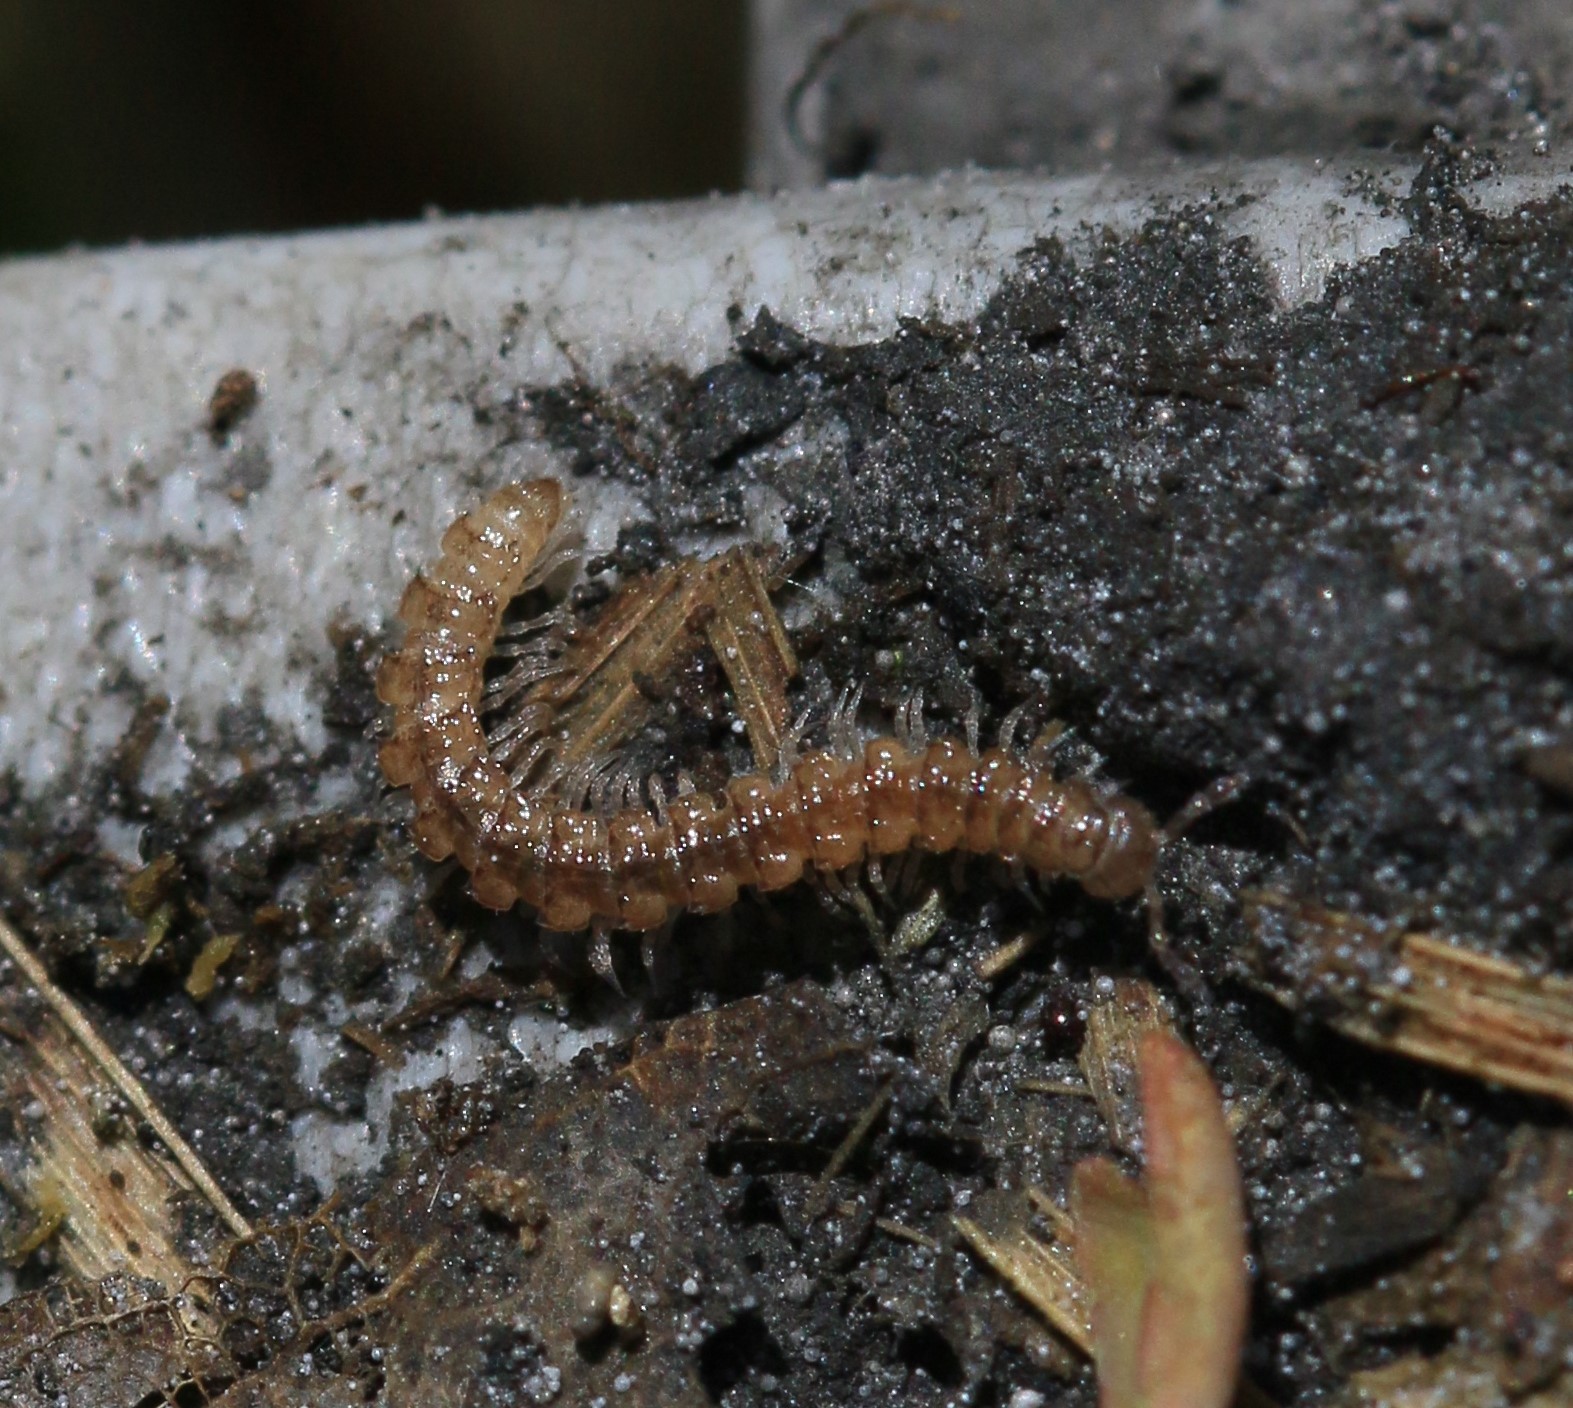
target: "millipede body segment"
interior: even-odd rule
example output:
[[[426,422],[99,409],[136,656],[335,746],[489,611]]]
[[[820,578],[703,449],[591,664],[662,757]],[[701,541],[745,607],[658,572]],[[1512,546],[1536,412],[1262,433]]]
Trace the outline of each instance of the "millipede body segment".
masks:
[[[565,492],[555,480],[506,486],[446,530],[439,560],[410,584],[399,607],[407,638],[378,670],[377,695],[393,710],[392,731],[379,757],[389,783],[412,790],[415,844],[432,860],[455,856],[469,872],[478,902],[502,910],[523,899],[550,930],[574,931],[596,923],[633,930],[655,929],[676,911],[715,912],[733,904],[744,885],[766,892],[791,885],[809,870],[836,871],[906,849],[984,853],[1047,875],[1075,878],[1090,895],[1118,900],[1148,887],[1163,834],[1143,804],[1075,778],[1062,780],[1003,746],[979,751],[956,739],[860,738],[847,718],[833,731],[836,746],[785,757],[774,773],[736,776],[716,793],[689,791],[649,807],[592,808],[521,772],[482,727],[487,670],[509,602],[536,579],[565,509]]]

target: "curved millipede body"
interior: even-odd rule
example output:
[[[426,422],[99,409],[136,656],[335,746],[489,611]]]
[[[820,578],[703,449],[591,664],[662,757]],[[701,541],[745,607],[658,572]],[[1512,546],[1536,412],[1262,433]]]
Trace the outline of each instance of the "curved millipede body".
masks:
[[[860,743],[848,725],[833,748],[800,754],[774,774],[734,776],[721,791],[680,794],[653,811],[637,805],[602,813],[514,779],[481,725],[485,670],[510,600],[533,581],[564,512],[564,492],[556,480],[506,486],[446,530],[437,564],[409,584],[398,612],[408,636],[378,671],[377,694],[393,711],[392,733],[380,753],[388,782],[412,789],[416,845],[432,860],[454,856],[470,871],[477,900],[499,910],[522,900],[536,908],[545,927],[570,932],[597,922],[633,930],[655,929],[677,910],[713,912],[732,905],[743,885],[769,891],[793,884],[809,869],[838,870],[909,848],[988,854],[1047,875],[1074,878],[1093,896],[1119,899],[1147,888],[1163,836],[1144,805],[1076,778],[1064,780],[1000,747],[980,751],[949,737],[929,743],[883,735]]]

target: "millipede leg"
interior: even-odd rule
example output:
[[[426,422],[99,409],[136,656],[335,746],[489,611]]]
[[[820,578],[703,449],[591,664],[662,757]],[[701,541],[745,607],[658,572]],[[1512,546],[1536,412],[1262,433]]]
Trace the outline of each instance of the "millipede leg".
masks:
[[[1016,705],[1003,716],[999,727],[998,746],[1005,753],[1014,755],[1015,747],[1015,736],[1028,706],[1025,701]]]
[[[1179,838],[1190,828],[1217,809],[1232,802],[1251,784],[1252,779],[1249,773],[1242,771],[1215,779],[1190,797],[1164,826],[1162,836],[1165,843]]]
[[[882,858],[876,855],[868,858],[865,867],[865,873],[868,879],[869,886],[883,903],[890,903],[890,894],[885,882]]]
[[[625,992],[615,970],[610,940],[612,929],[610,924],[600,919],[591,923],[588,956],[591,968],[601,979],[609,984],[620,996]]]
[[[782,739],[774,777],[778,784],[784,783],[800,759],[802,741],[810,723],[811,712],[805,709],[791,724]]]
[[[832,750],[838,757],[849,761],[854,759],[861,753],[861,741],[856,724],[856,716],[862,701],[863,686],[859,684],[844,689],[832,711],[827,728],[828,739]]]
[[[1148,916],[1149,946],[1158,964],[1193,1008],[1208,1008],[1212,1002],[1210,990],[1198,967],[1182,954],[1178,947],[1170,942],[1163,919],[1163,898],[1154,875],[1147,883],[1144,893]]]
[[[1047,769],[1053,756],[1067,736],[1068,732],[1066,725],[1061,720],[1050,720],[1032,741],[1027,750],[1026,762],[1028,766],[1037,769]]]

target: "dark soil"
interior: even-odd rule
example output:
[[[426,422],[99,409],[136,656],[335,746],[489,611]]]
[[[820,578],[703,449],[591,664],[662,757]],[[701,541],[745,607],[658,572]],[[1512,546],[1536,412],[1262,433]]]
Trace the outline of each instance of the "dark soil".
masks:
[[[737,534],[771,501],[803,557],[780,601],[804,664],[799,704],[824,710],[847,682],[862,682],[871,724],[923,690],[932,728],[956,729],[976,696],[986,732],[1020,701],[1072,730],[1058,757],[1170,813],[1206,783],[1238,773],[1249,785],[1163,856],[1168,927],[1204,984],[1175,1007],[1241,1118],[1239,1144],[1261,1264],[1251,1370],[1280,1403],[1305,1403],[1397,1348],[1448,1344],[1458,1322],[1439,1313],[1403,1338],[1340,1307],[1466,1224],[1482,1198],[1519,1198],[1542,1150],[1499,1185],[1505,1147],[1552,1139],[1563,1113],[1350,1046],[1256,991],[1239,893],[1251,886],[1440,932],[1536,967],[1573,967],[1573,798],[1535,758],[1573,745],[1573,198],[1488,219],[1452,197],[1472,159],[1436,144],[1409,198],[1414,236],[1335,279],[1320,303],[1280,312],[1246,247],[1221,240],[1209,207],[1182,208],[1076,262],[1054,243],[1028,250],[975,327],[911,324],[880,344],[840,349],[808,340],[763,310],[736,310],[737,353],[694,379],[668,368],[630,367],[615,383],[479,392],[502,436],[543,432],[571,465],[579,496],[612,478],[643,485],[652,509],[604,571],[660,562],[703,533]],[[880,912],[887,927],[937,886],[938,928],[908,954],[881,947],[862,920],[799,891],[679,925],[644,963],[631,942],[612,955],[639,1015],[631,1042],[538,1076],[507,1045],[512,1017],[542,1007],[580,1023],[611,1000],[577,945],[540,944],[526,915],[489,916],[411,854],[364,737],[376,643],[346,632],[333,693],[333,756],[197,792],[177,808],[141,795],[134,737],[113,773],[44,809],[0,811],[7,903],[252,1217],[289,1226],[318,1202],[284,1135],[305,1110],[358,1117],[377,1061],[351,1045],[312,1091],[300,1089],[289,1029],[387,1022],[417,989],[418,1010],[385,1034],[400,1049],[436,1046],[456,1014],[497,1047],[486,1079],[405,1100],[388,1164],[325,1213],[388,1277],[415,1265],[409,1292],[360,1326],[340,1318],[306,1343],[259,1300],[263,1335],[227,1345],[226,1370],[256,1402],[338,1403],[351,1376],[368,1402],[802,1404],[1091,1403],[1091,1375],[959,1245],[948,1218],[1035,1183],[1060,1193],[1074,1160],[1109,1147],[1087,1100],[1020,1090],[1024,1078],[1067,1078],[1101,978],[1136,971],[1168,984],[1147,946],[1147,915],[1054,885],[1033,893],[984,864],[921,868]],[[246,936],[219,994],[279,1001],[277,1025],[236,1048],[179,987],[201,943],[231,929]],[[129,906],[126,877],[82,841],[103,813],[151,822],[146,857],[166,878]],[[665,764],[744,766],[714,671],[689,686],[715,705],[706,733],[674,731]],[[313,811],[311,776],[327,765],[353,778],[353,799],[287,824],[268,817]],[[996,980],[978,978],[975,961],[1026,929],[1044,941]],[[613,1264],[648,1310],[642,1326],[619,1326],[607,1308]],[[443,954],[485,938],[496,963],[442,978]],[[821,1177],[842,1139],[881,1100],[874,1123],[835,1177]],[[169,938],[144,966],[129,959],[161,904]],[[247,1276],[284,1285],[307,1263],[282,1256]],[[313,1281],[330,1316],[342,1268],[329,1257]],[[1548,1318],[1536,1352],[1554,1366],[1568,1327]],[[1465,1326],[1495,1349],[1489,1313]]]

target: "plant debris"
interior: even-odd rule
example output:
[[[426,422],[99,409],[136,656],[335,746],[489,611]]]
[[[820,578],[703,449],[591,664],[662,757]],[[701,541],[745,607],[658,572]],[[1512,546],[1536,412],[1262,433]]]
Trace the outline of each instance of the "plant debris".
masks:
[[[765,311],[738,314],[736,354],[698,375],[660,365],[522,390],[506,366],[472,392],[501,457],[542,438],[590,496],[609,484],[636,508],[607,569],[653,581],[695,547],[781,539],[801,561],[777,588],[773,561],[723,590],[686,577],[635,764],[723,777],[750,768],[774,727],[861,684],[868,718],[891,718],[921,691],[929,719],[961,733],[974,705],[986,737],[1016,705],[1059,732],[1053,764],[1136,795],[1165,818],[1217,778],[1247,773],[1253,785],[1161,852],[1167,937],[1202,981],[1177,995],[1149,950],[1145,910],[930,857],[684,919],[644,943],[613,937],[598,973],[582,940],[542,934],[526,915],[482,913],[448,874],[418,862],[381,789],[369,740],[377,630],[335,621],[333,673],[319,682],[326,744],[306,753],[239,701],[177,790],[150,781],[185,729],[185,703],[120,683],[128,725],[115,757],[39,799],[0,778],[0,884],[36,955],[257,1235],[199,1257],[178,1217],[172,1245],[197,1276],[73,1278],[60,1264],[76,1219],[49,1185],[6,1179],[15,1297],[0,1313],[0,1376],[19,1403],[115,1404],[200,1403],[570,1402],[581,1391],[625,1402],[772,1405],[1090,1402],[1096,1383],[1071,1341],[1093,1333],[1061,1220],[1081,1161],[1138,1149],[1130,1033],[1108,1032],[1110,994],[1158,991],[1222,1097],[1262,1274],[1246,1345],[1251,1374],[1284,1406],[1379,1392],[1567,1396],[1565,995],[1573,936],[1573,824],[1560,749],[1573,734],[1569,593],[1573,204],[1565,198],[1485,217],[1455,198],[1479,161],[1438,140],[1405,203],[1414,235],[1336,274],[1321,302],[1282,310],[1247,246],[1220,239],[1217,203],[1173,211],[1077,260],[1053,243],[1026,249],[974,326],[913,323],[868,346],[823,345]],[[8,1077],[31,1037],[29,1008],[2,1038]],[[765,653],[733,677],[719,658],[743,639]],[[148,1120],[100,1101],[100,1129]],[[1105,1069],[1084,1079],[1077,1059],[1089,1034]],[[592,573],[580,616],[612,596]],[[26,1094],[1,1133],[27,1132]],[[1288,897],[1246,913],[1248,890]]]
[[[1261,984],[1286,1007],[1313,1015],[1356,1041],[1480,1079],[1573,1104],[1573,979],[1529,972],[1524,966],[1430,935],[1270,894],[1256,893],[1246,898],[1246,914],[1254,939],[1245,957]]]

